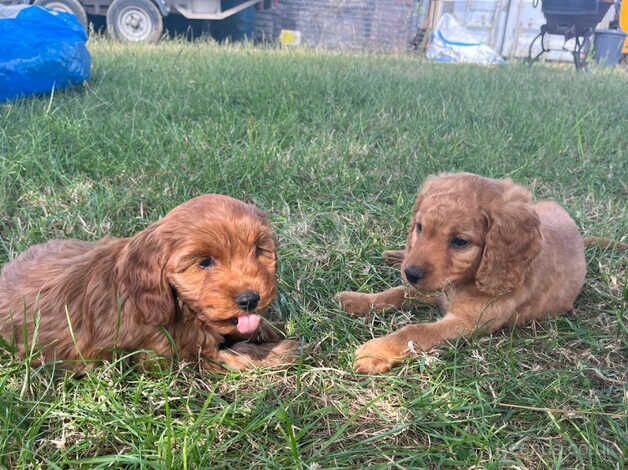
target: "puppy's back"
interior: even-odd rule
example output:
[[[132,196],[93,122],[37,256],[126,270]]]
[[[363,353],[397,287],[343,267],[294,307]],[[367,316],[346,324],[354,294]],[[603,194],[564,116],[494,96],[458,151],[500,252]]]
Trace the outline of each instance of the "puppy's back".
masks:
[[[24,313],[28,313],[29,318],[34,314],[32,310],[42,292],[71,269],[73,260],[91,250],[95,243],[77,240],[53,240],[48,242],[32,246],[5,265],[0,272],[0,335],[7,339],[23,319]]]
[[[539,261],[543,264],[541,277],[546,277],[544,284],[548,294],[547,312],[563,312],[573,308],[573,304],[584,283],[586,272],[586,263],[584,249],[584,242],[576,224],[564,208],[552,201],[541,201],[534,205],[541,222],[540,228],[543,239],[543,250],[539,257]],[[552,285],[557,287],[552,289]]]
[[[14,289],[19,288],[21,283],[27,278],[32,277],[42,277],[36,273],[41,273],[57,266],[61,267],[68,263],[69,259],[82,254],[89,250],[93,245],[93,243],[79,240],[53,240],[40,244],[34,245],[30,247],[4,266],[0,272],[0,306],[6,297],[11,297]]]

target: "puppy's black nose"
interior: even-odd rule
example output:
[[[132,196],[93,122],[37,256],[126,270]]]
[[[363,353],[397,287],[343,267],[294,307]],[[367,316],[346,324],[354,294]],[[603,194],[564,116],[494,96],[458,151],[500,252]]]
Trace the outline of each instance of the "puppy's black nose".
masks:
[[[246,311],[250,311],[254,310],[257,306],[260,299],[260,294],[256,291],[251,290],[247,290],[240,293],[236,296],[235,301],[241,309]]]
[[[425,272],[421,268],[414,266],[407,266],[404,271],[406,278],[412,284],[416,283],[421,280],[425,276]]]

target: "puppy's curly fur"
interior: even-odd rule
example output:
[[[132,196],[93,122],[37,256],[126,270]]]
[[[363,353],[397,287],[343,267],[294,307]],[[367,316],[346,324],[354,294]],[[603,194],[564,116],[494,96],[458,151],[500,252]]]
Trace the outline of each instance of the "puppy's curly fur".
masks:
[[[5,266],[0,273],[0,336],[14,344],[22,356],[30,350],[34,341],[41,352],[36,362],[61,360],[66,367],[82,368],[93,360],[111,359],[113,350],[146,350],[160,356],[176,356],[182,360],[196,362],[209,369],[242,368],[292,362],[297,343],[288,340],[258,344],[243,341],[260,335],[258,312],[264,311],[275,297],[276,243],[265,215],[255,207],[223,195],[205,195],[193,199],[175,208],[163,218],[131,238],[105,238],[95,242],[72,240],[56,240],[31,247]],[[238,296],[243,292],[256,292],[260,300],[248,304],[238,303]],[[227,341],[239,341],[230,348],[221,347]]]
[[[354,314],[365,314],[372,309],[400,308],[404,303],[413,300],[439,304],[445,316],[437,322],[407,326],[392,334],[369,341],[357,349],[355,367],[359,372],[372,373],[386,371],[416,350],[426,351],[439,343],[476,332],[492,332],[507,325],[517,325],[570,311],[584,283],[586,268],[583,240],[574,222],[565,210],[553,201],[532,202],[530,191],[508,179],[497,180],[466,173],[438,175],[427,179],[417,197],[404,251],[384,253],[390,263],[401,263],[402,276],[411,286],[393,288],[380,293],[368,294],[341,292],[338,297],[345,310]]]

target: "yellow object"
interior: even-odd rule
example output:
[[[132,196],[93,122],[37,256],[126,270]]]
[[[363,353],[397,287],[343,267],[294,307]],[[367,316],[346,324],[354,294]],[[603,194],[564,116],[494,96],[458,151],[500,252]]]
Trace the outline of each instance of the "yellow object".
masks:
[[[280,43],[284,46],[295,46],[300,44],[301,38],[301,32],[293,30],[281,30],[279,38]]]
[[[622,0],[620,5],[619,22],[620,29],[628,34],[628,0]],[[622,53],[624,54],[628,54],[628,38],[626,38],[623,48]]]

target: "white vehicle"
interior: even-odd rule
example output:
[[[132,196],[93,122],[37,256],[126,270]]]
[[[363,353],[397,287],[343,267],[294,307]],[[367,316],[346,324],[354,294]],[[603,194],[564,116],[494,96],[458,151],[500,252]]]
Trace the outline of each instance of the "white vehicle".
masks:
[[[163,17],[173,14],[177,14],[189,19],[198,20],[220,20],[225,19],[255,5],[262,9],[270,8],[274,0],[237,0],[225,3],[231,6],[223,9],[223,0],[45,0],[26,0],[25,2],[12,0],[0,0],[0,4],[29,3],[56,10],[73,13],[87,29],[88,22],[87,15],[106,16],[107,29],[110,36],[121,41],[138,42],[158,42],[163,32]]]

